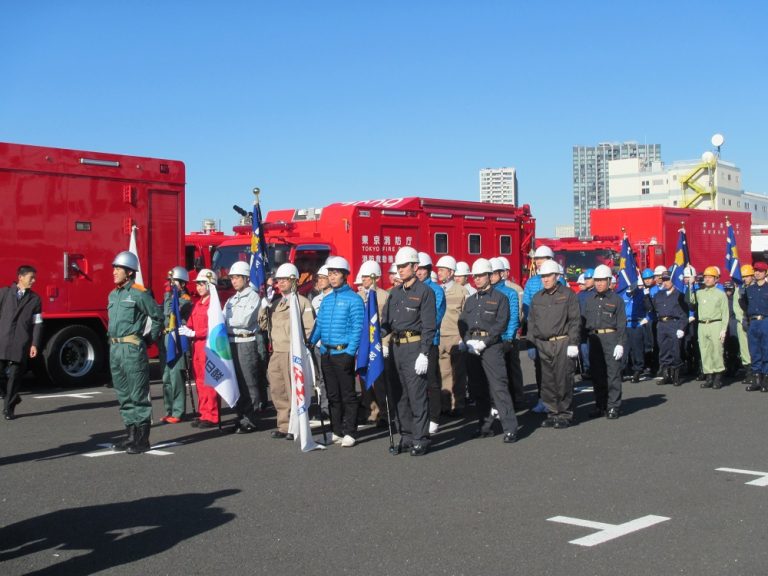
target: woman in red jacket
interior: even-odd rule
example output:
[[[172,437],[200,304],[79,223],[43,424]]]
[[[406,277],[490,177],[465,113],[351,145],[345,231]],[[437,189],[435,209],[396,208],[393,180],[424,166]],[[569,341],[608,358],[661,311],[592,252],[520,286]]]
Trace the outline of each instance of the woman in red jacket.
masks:
[[[195,304],[187,321],[186,330],[179,332],[190,337],[193,343],[193,366],[198,397],[198,410],[201,417],[192,422],[192,427],[209,428],[217,426],[219,422],[219,411],[218,396],[214,388],[205,384],[205,375],[206,353],[205,348],[208,331],[208,311],[210,300],[209,283],[208,279],[210,276],[212,282],[217,282],[215,273],[207,269],[202,269],[198,274],[196,284],[197,293],[200,297]]]

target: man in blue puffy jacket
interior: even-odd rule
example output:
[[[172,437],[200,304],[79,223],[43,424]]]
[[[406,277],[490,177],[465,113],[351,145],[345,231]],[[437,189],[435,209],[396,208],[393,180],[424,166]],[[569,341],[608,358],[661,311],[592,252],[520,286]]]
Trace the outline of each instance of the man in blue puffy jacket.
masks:
[[[332,291],[323,297],[314,328],[310,336],[311,345],[319,344],[322,357],[321,365],[329,403],[333,441],[343,447],[352,447],[356,444],[357,416],[359,402],[355,388],[355,357],[359,344],[364,323],[364,305],[360,297],[347,284],[350,267],[346,259],[338,256],[330,256],[325,263]]]

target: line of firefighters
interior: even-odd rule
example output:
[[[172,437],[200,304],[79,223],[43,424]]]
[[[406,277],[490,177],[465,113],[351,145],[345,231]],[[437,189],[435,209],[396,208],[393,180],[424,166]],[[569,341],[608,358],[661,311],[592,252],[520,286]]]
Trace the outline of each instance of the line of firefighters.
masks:
[[[686,292],[678,292],[667,269],[643,270],[638,287],[617,293],[612,288],[613,272],[604,264],[587,273],[578,296],[565,284],[552,250],[543,245],[533,254],[537,272],[522,288],[509,277],[509,263],[502,257],[476,260],[471,267],[445,255],[433,266],[430,256],[411,247],[401,247],[389,272],[393,286],[388,292],[377,286],[382,273],[378,263],[366,260],[360,268],[358,293],[348,286],[349,264],[342,256],[331,256],[317,273],[312,300],[297,296],[306,339],[320,364],[321,410],[330,414],[333,442],[347,448],[356,445],[360,404],[369,420],[383,426],[397,426],[401,436],[396,450],[416,456],[426,454],[443,418],[462,416],[468,395],[477,407],[477,437],[489,437],[501,432],[505,443],[516,442],[518,426],[515,412],[525,407],[519,345],[527,341],[529,357],[535,361],[538,401],[533,411],[547,414],[541,426],[562,429],[572,424],[574,377],[580,360],[594,387],[595,406],[590,416],[620,417],[623,371],[638,382],[644,370],[659,371],[663,382],[679,385],[682,362],[700,363],[704,387],[720,388],[726,361],[734,373],[737,359],[747,367],[748,390],[768,391],[768,297],[765,262],[741,268],[744,282],[735,306],[733,285],[718,286],[719,269],[708,266],[699,284],[692,269],[686,269]],[[287,294],[296,288],[299,271],[289,262],[278,267],[263,299],[249,284],[250,266],[237,261],[228,272],[235,294],[225,303],[223,312],[240,394],[235,431],[241,434],[256,431],[259,407],[266,401],[266,385],[278,416],[271,437],[293,439],[288,430],[290,407],[290,309]],[[153,339],[159,338],[164,315],[148,304],[145,292],[133,282],[136,264],[125,251],[113,261],[116,288],[110,295],[111,369],[128,438],[115,446],[135,454],[149,449],[149,421],[148,368],[142,328],[151,318]],[[199,271],[194,305],[186,291],[187,271],[177,266],[171,279],[181,291],[182,334],[193,340],[192,365],[199,398],[199,415],[191,425],[204,429],[221,423],[215,389],[204,384],[211,282],[217,282],[213,270]],[[354,360],[366,322],[364,309],[371,290],[376,292],[386,370],[370,389],[357,390]],[[185,358],[165,364],[163,373],[165,422],[178,423],[185,418]],[[165,329],[170,326],[171,300],[167,292],[164,303]]]

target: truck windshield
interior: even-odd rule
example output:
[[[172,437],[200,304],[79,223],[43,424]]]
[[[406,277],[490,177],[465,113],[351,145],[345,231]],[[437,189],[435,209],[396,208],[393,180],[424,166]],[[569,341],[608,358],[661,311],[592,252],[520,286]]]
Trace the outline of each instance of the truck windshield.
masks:
[[[618,253],[610,249],[594,249],[590,250],[573,251],[567,250],[557,250],[554,252],[556,261],[561,265],[565,271],[566,279],[570,282],[576,282],[580,274],[590,268],[594,268],[599,265],[604,264],[613,269],[615,264],[618,265],[619,259]]]
[[[250,262],[251,255],[250,248],[250,244],[233,245],[219,246],[213,256],[212,263],[213,270],[221,277],[226,275],[229,269],[234,263],[239,261]],[[289,261],[290,253],[290,246],[286,244],[268,244],[268,262],[266,266],[267,274],[271,274],[272,270],[281,264]]]

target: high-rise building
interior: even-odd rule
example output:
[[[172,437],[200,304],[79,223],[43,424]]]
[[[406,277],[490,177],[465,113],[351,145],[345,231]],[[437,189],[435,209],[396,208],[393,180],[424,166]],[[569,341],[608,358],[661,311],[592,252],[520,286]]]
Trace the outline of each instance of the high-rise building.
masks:
[[[490,203],[518,205],[518,199],[517,180],[515,168],[489,168],[481,169],[479,174],[480,194],[480,201]]]
[[[577,236],[582,237],[588,236],[590,232],[590,210],[597,208],[608,208],[609,203],[608,163],[613,160],[632,158],[637,158],[646,164],[661,160],[660,144],[640,144],[636,142],[613,143],[600,143],[596,146],[573,146],[573,202],[574,226]]]

